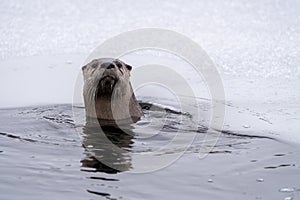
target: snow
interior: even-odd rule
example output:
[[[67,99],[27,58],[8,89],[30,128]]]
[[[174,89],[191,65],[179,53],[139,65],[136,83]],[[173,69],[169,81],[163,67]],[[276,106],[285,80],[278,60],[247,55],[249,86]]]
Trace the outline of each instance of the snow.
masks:
[[[169,1],[152,0],[148,1],[98,1],[94,0],[82,1],[78,0],[70,1],[34,1],[26,2],[14,0],[3,0],[0,4],[0,21],[1,25],[0,38],[0,107],[15,107],[40,104],[71,103],[76,80],[80,73],[80,68],[91,51],[104,41],[120,33],[139,28],[152,27],[168,29],[181,33],[195,41],[204,49],[215,63],[223,81],[227,104],[233,105],[226,107],[226,115],[225,126],[232,129],[252,131],[261,131],[293,141],[300,142],[299,130],[300,108],[300,73],[299,69],[300,59],[299,53],[300,49],[300,1],[296,0],[283,1],[277,0],[257,0],[253,1],[241,0],[214,1],[192,0],[187,3],[179,0]],[[236,118],[240,112],[243,117]],[[207,98],[205,90],[203,95]]]

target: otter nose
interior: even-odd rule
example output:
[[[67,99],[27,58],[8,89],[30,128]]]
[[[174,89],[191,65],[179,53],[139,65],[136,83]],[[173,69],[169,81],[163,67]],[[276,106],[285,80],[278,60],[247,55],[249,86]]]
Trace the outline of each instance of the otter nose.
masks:
[[[115,68],[115,65],[113,63],[107,62],[108,63],[104,63],[101,65],[101,69],[102,68],[108,69]]]

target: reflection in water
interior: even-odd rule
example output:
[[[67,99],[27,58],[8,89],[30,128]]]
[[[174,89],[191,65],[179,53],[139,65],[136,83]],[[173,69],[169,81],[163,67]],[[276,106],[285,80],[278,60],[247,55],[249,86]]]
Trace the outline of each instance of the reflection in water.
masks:
[[[85,151],[85,158],[81,160],[81,171],[88,172],[87,178],[93,183],[86,190],[88,193],[102,197],[106,199],[114,199],[123,198],[123,192],[117,188],[127,183],[119,176],[121,172],[132,171],[137,169],[136,155],[158,152],[156,154],[159,159],[166,155],[175,154],[182,150],[181,145],[185,143],[186,137],[181,137],[173,147],[166,148],[165,152],[160,152],[160,148],[166,146],[177,136],[179,132],[187,137],[195,133],[193,124],[192,117],[189,113],[185,113],[158,105],[154,105],[150,103],[145,103],[139,102],[144,112],[144,117],[138,122],[130,126],[118,128],[110,126],[104,126],[100,127],[101,122],[97,120],[89,118],[85,119],[86,123],[82,130],[82,145]],[[129,173],[125,173],[121,176],[129,177]],[[143,166],[145,162],[140,162]]]
[[[103,172],[112,174],[116,174],[116,173],[130,170],[131,166],[131,161],[130,152],[132,147],[133,141],[132,127],[122,127],[122,129],[114,127],[106,126],[107,127],[93,126],[91,127],[87,125],[83,129],[83,146],[86,151],[86,157],[81,162],[83,171],[98,172]]]
[[[169,155],[184,150],[184,148],[180,148],[180,144],[186,145],[186,139],[190,138],[191,134],[187,134],[177,141],[177,148],[173,149],[171,146],[165,150],[167,152],[160,152],[159,149],[168,145],[177,136],[178,131],[182,133],[187,132],[194,133],[197,127],[192,120],[192,116],[188,113],[178,111],[174,109],[167,108],[160,105],[154,105],[151,103],[147,103],[139,102],[144,112],[144,117],[138,123],[126,126],[119,127],[104,125],[100,127],[105,122],[92,118],[86,118],[86,124],[83,128],[82,134],[83,138],[83,146],[85,150],[86,157],[81,161],[82,165],[82,171],[93,172],[102,172],[112,174],[131,170],[137,166],[133,164],[132,159],[133,154],[147,152],[159,152],[158,154],[164,153]],[[133,147],[134,142],[135,143],[134,150]]]
[[[128,171],[133,168],[131,155],[133,152],[132,148],[134,142],[141,142],[142,139],[137,140],[141,134],[156,132],[157,126],[161,125],[161,121],[165,121],[159,132],[163,134],[151,139],[151,148],[164,146],[165,139],[169,134],[170,140],[174,137],[172,133],[170,136],[170,127],[173,132],[177,133],[179,124],[178,122],[183,120],[182,117],[185,117],[189,122],[191,117],[188,113],[184,113],[157,105],[155,105],[148,103],[139,102],[145,114],[144,120],[140,121],[139,125],[145,125],[142,133],[134,129],[134,127],[130,125],[118,128],[114,126],[99,126],[104,123],[92,118],[86,118],[86,124],[83,128],[83,146],[85,150],[86,157],[81,161],[82,165],[82,171],[93,172],[102,172],[112,174],[120,172]],[[147,151],[150,149],[146,147],[144,150],[141,146],[138,151]],[[150,126],[148,126],[151,120],[154,123]],[[162,116],[164,120],[163,120],[157,116]],[[150,117],[154,115],[154,118]]]

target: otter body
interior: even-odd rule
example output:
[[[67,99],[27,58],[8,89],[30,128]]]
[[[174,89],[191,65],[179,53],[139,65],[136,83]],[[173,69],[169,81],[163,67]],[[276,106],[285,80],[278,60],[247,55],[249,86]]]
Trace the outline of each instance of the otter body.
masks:
[[[84,85],[83,92],[86,115],[87,119],[93,120],[97,119],[101,126],[123,125],[137,122],[143,115],[142,110],[136,99],[130,81],[130,71],[133,68],[120,60],[111,58],[102,58],[100,59],[96,59],[82,67],[84,80]]]

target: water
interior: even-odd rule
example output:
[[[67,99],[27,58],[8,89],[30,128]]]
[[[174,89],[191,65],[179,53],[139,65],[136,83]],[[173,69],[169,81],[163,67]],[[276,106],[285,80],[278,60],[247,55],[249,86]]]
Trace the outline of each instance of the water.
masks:
[[[0,95],[0,199],[168,199],[188,198],[193,199],[299,199],[299,148],[300,138],[298,133],[300,128],[299,47],[300,29],[299,0],[283,1],[272,0],[256,1],[190,1],[184,4],[180,1],[163,1],[131,2],[115,1],[111,2],[85,1],[37,1],[33,4],[7,0],[0,3],[0,20],[1,24],[0,39]],[[97,130],[90,131],[72,115],[72,103],[76,81],[81,67],[89,53],[103,41],[122,32],[143,27],[154,27],[170,29],[184,34],[200,44],[215,63],[222,79],[226,97],[224,130],[215,147],[205,158],[199,160],[199,153],[208,129],[211,98],[203,80],[187,69],[181,72],[198,88],[197,98],[200,102],[203,119],[197,125],[200,129],[195,129],[189,118],[185,118],[184,127],[178,127],[176,123],[181,114],[172,113],[168,117],[167,126],[162,130],[163,134],[151,135],[155,128],[151,125],[142,132],[138,131],[138,124],[128,130],[134,134],[127,136],[120,133],[116,136],[109,131],[105,133],[126,152],[113,158],[116,165],[121,166],[119,171],[115,171],[92,158],[103,153],[103,144],[97,136]],[[195,136],[195,140],[176,162],[152,173],[135,173],[140,163],[133,159],[136,153],[153,152],[173,139],[178,132]],[[122,58],[127,62],[132,63],[135,68],[152,60],[171,66],[186,66],[182,62],[165,55],[141,52]],[[174,102],[152,88],[137,92],[139,99],[167,106],[175,107]],[[153,123],[159,125],[159,113],[149,113],[145,116],[155,116]],[[166,155],[177,154],[181,149],[173,146]],[[141,123],[145,125],[150,121],[146,118]]]
[[[187,129],[185,125],[179,130],[176,118],[181,115],[177,113],[169,113],[167,125],[157,134],[152,137],[146,137],[134,127],[128,128],[133,134],[125,134],[117,130],[108,129],[103,132],[109,140],[125,151],[120,154],[112,154],[111,148],[107,148],[108,143],[103,140],[98,129],[86,127],[75,123],[72,116],[72,105],[54,105],[1,110],[0,157],[1,182],[0,187],[2,199],[51,199],[55,198],[74,199],[158,199],[162,198],[169,199],[189,197],[191,199],[198,199],[200,195],[210,199],[221,198],[239,198],[254,199],[258,197],[273,198],[284,197],[285,188],[297,188],[289,191],[294,197],[299,197],[298,186],[300,162],[297,158],[300,149],[271,138],[265,138],[259,135],[242,135],[246,133],[223,132],[214,149],[203,159],[199,159],[199,150],[203,144],[203,139],[209,130],[204,126],[196,131]],[[156,171],[145,173],[136,173],[135,168],[140,166],[133,159],[135,153],[143,153],[154,152],[160,147],[171,141],[178,132],[185,134],[196,134],[195,139],[185,152],[185,154],[170,165],[162,166]],[[176,154],[178,148],[168,149],[167,154]],[[151,115],[144,110],[146,114],[145,118],[141,123],[146,123]],[[144,131],[157,131],[153,125]],[[153,165],[152,161],[146,159],[144,165]],[[113,166],[104,165],[106,158]]]

